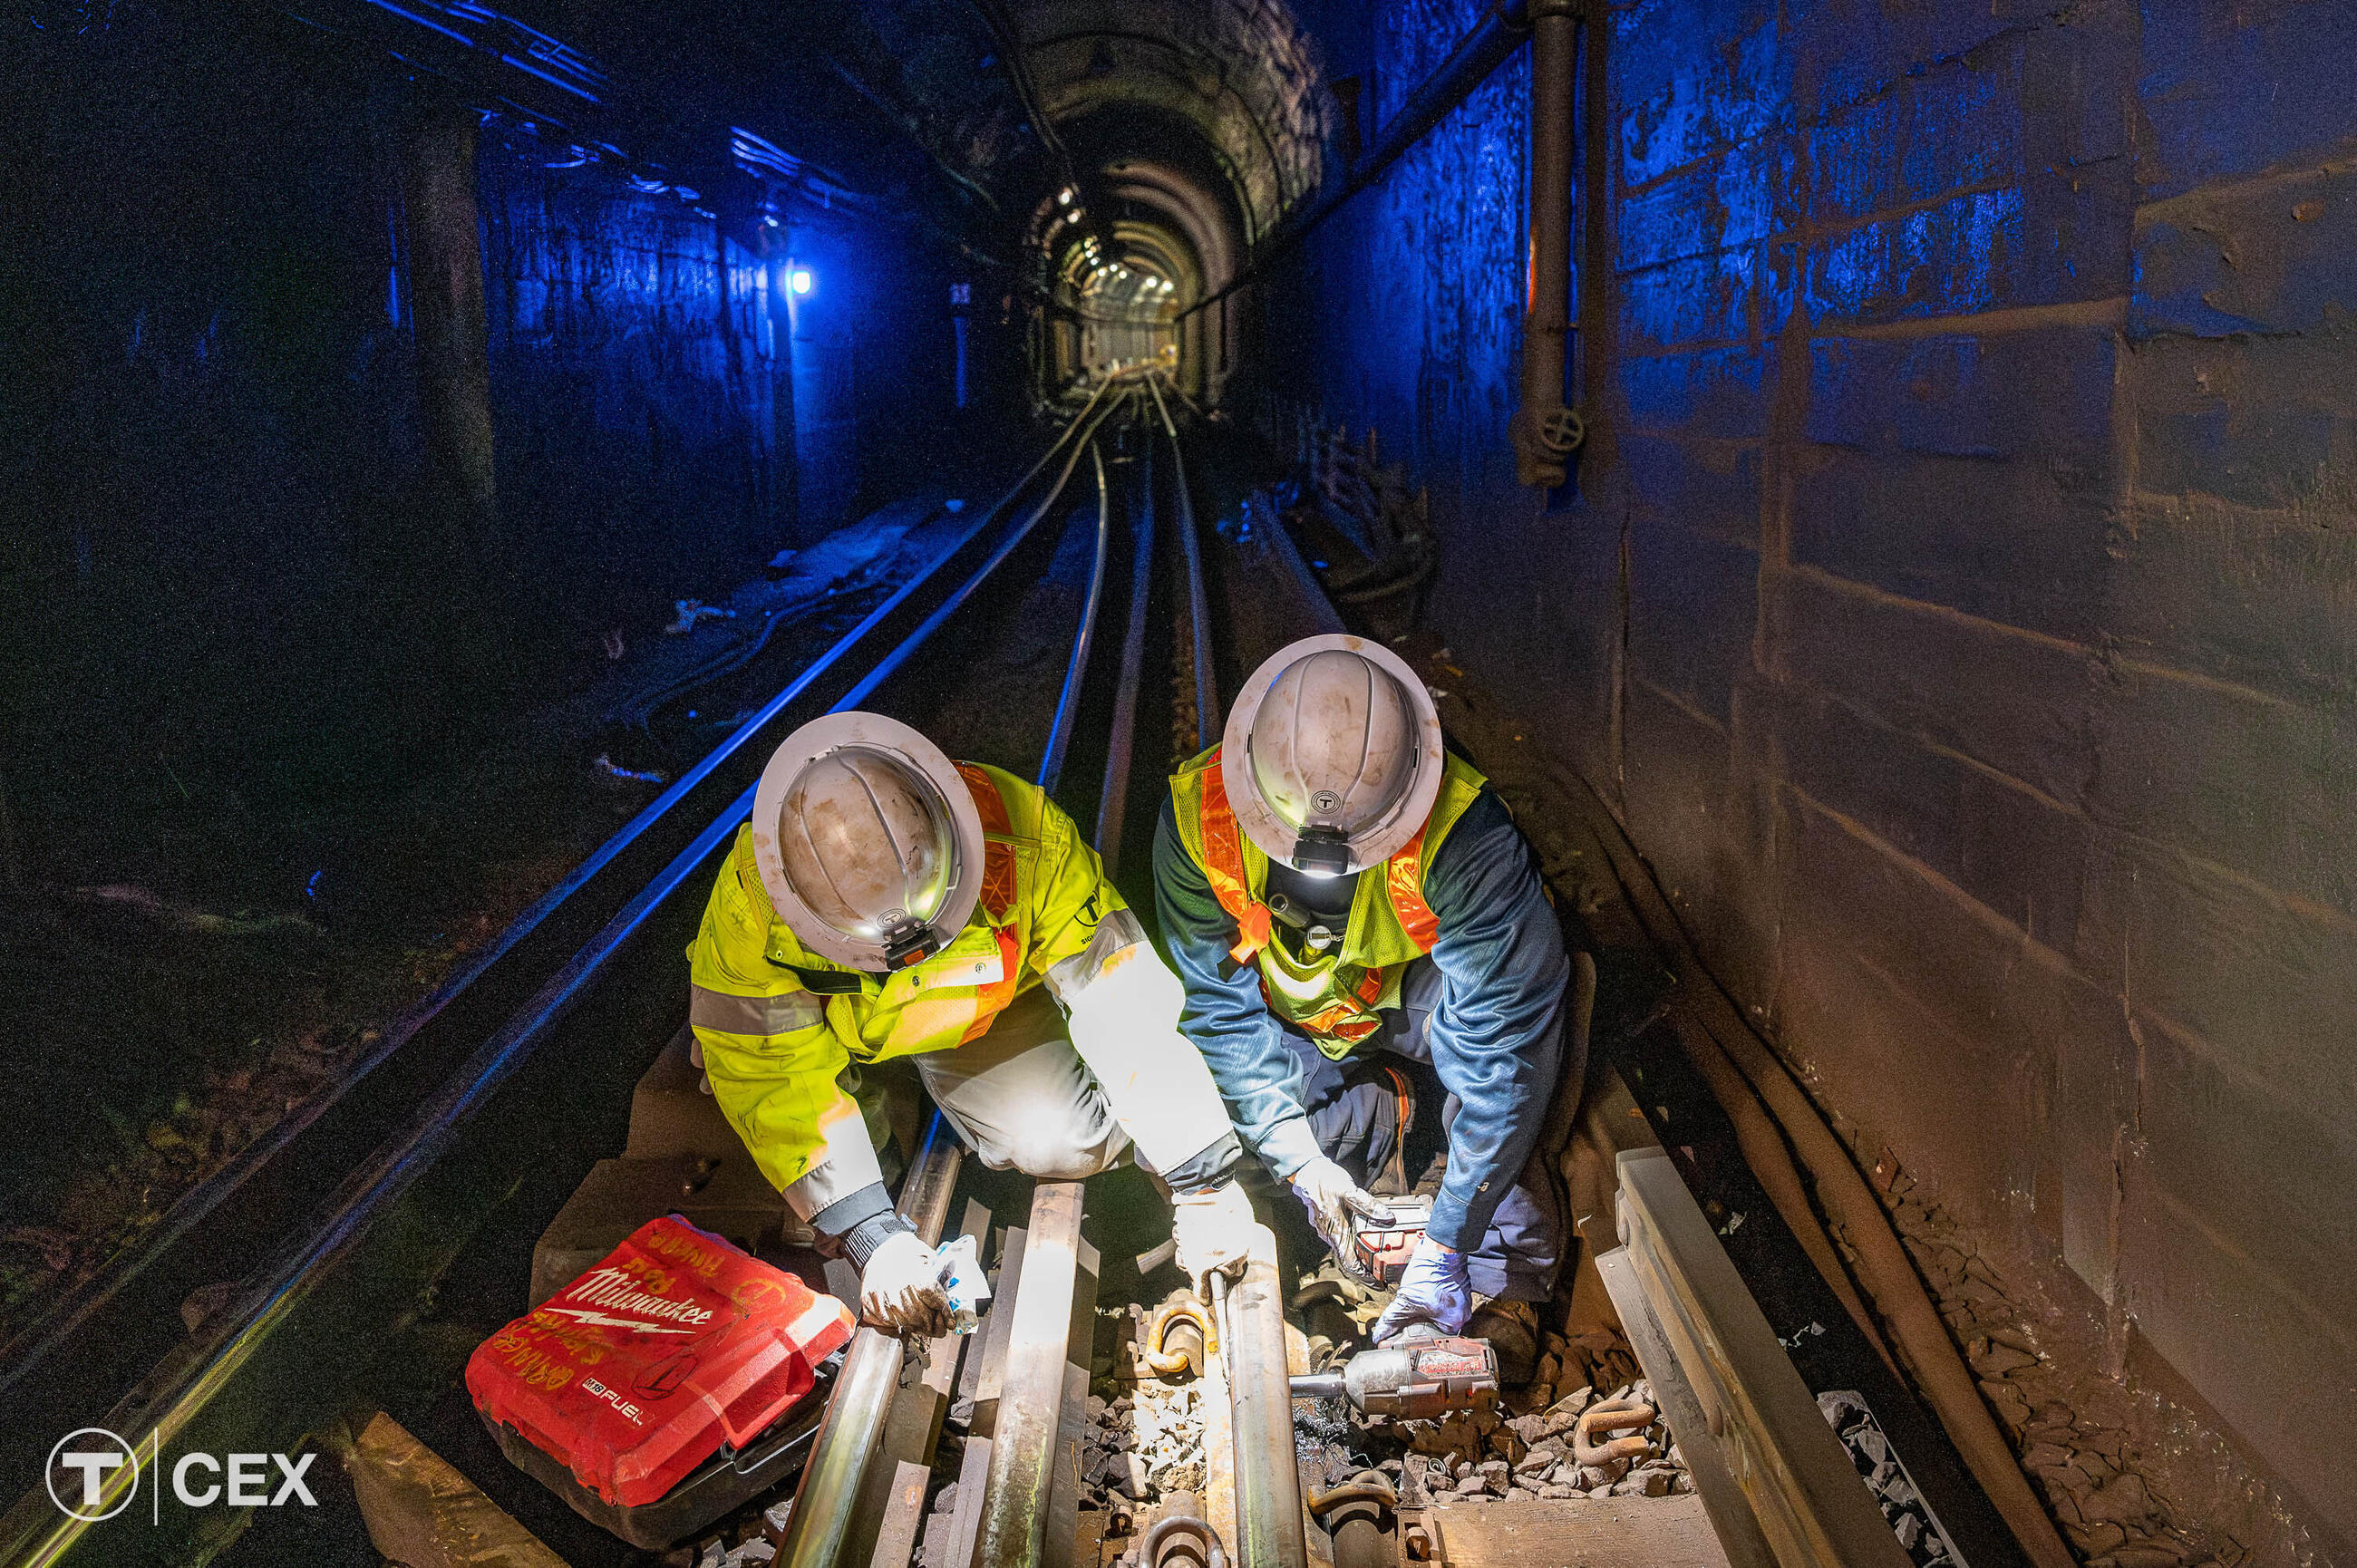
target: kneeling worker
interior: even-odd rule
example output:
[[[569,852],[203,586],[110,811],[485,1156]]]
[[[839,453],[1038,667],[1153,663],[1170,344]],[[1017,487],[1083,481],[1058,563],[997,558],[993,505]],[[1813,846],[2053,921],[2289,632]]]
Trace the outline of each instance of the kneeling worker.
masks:
[[[792,734],[770,759],[691,947],[691,1020],[702,1064],[721,1109],[797,1216],[840,1242],[860,1271],[862,1318],[892,1332],[943,1333],[950,1315],[936,1255],[893,1208],[861,1108],[840,1081],[853,1066],[907,1056],[942,1113],[985,1165],[1054,1179],[1080,1179],[1112,1166],[1130,1149],[1185,1202],[1226,1190],[1239,1145],[1203,1061],[1175,1032],[1183,993],[1070,818],[1038,788],[993,767],[953,762],[906,724],[849,711],[823,717]]]
[[[1361,1185],[1395,1160],[1411,1120],[1407,1076],[1373,1059],[1384,1052],[1429,1065],[1446,1091],[1447,1165],[1428,1226],[1373,1334],[1380,1344],[1419,1320],[1451,1334],[1466,1329],[1476,1293],[1493,1299],[1472,1331],[1498,1336],[1501,1353],[1534,1337],[1533,1304],[1551,1295],[1565,1229],[1552,1178],[1526,1170],[1561,1073],[1576,1087],[1582,1064],[1560,1061],[1569,961],[1531,848],[1479,772],[1444,749],[1437,711],[1421,681],[1387,648],[1336,634],[1289,645],[1255,671],[1232,707],[1222,744],[1178,771],[1158,827],[1155,860],[1160,929],[1189,994],[1180,1028],[1202,1053],[1246,1143],[1275,1175],[1289,1180],[1337,1260],[1351,1267],[1352,1217],[1382,1211]]]

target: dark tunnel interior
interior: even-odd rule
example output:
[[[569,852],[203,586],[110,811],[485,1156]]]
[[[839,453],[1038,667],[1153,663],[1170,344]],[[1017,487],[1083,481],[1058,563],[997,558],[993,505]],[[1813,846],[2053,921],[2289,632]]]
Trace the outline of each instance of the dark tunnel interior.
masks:
[[[1141,387],[1115,478],[1201,535],[1223,647],[1201,690],[1229,695],[1276,637],[1266,578],[1296,557],[1350,628],[1409,658],[1534,843],[1566,922],[1605,933],[1639,875],[1682,994],[1714,993],[1867,1187],[2072,1560],[2114,1568],[2357,1563],[2357,5],[2339,0],[32,0],[0,16],[0,1057],[20,1114],[0,1176],[0,1342],[32,1343],[48,1304],[106,1278],[198,1190],[370,1063],[393,1019],[439,992],[828,646],[958,553],[1059,430]],[[1040,766],[1082,606],[1161,658],[1190,607],[1091,543],[1125,525],[1080,505],[1013,556],[1023,583],[877,700],[1028,779]],[[1598,1041],[1672,1150],[1709,1073],[1605,966]],[[1061,800],[1092,822],[1115,717],[1092,698]],[[1631,850],[1624,865],[1554,832],[1545,800],[1576,799]],[[1865,1280],[1830,1186],[1792,1186]],[[1166,419],[1200,467],[1175,479],[1141,456]],[[1172,757],[1142,743],[1142,779],[1198,749],[1181,675]],[[1159,793],[1122,817],[1142,857]]]

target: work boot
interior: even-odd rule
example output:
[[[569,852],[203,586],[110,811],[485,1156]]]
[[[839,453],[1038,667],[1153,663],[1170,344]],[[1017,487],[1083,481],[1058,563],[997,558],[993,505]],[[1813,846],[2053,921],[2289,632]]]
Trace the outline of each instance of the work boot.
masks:
[[[1492,1298],[1475,1308],[1463,1331],[1466,1337],[1490,1340],[1497,1358],[1501,1382],[1514,1387],[1527,1384],[1536,1369],[1539,1337],[1534,1305],[1527,1301]]]

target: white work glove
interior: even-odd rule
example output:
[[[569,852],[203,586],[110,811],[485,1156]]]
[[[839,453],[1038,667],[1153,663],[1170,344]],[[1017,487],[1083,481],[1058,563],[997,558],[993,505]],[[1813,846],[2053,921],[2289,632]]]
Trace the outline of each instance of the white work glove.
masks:
[[[1209,1300],[1209,1277],[1217,1273],[1239,1279],[1244,1269],[1257,1220],[1246,1193],[1232,1178],[1209,1192],[1175,1197],[1173,1206],[1177,1262],[1187,1273],[1198,1295]]]
[[[932,1337],[947,1333],[952,1326],[952,1309],[942,1280],[944,1263],[935,1249],[925,1244],[913,1231],[901,1230],[890,1235],[873,1253],[860,1279],[861,1320],[890,1334]]]
[[[1365,1275],[1355,1259],[1352,1216],[1389,1218],[1389,1210],[1382,1202],[1362,1189],[1332,1160],[1320,1155],[1302,1165],[1289,1179],[1308,1210],[1314,1228],[1328,1246],[1339,1265],[1355,1279]]]

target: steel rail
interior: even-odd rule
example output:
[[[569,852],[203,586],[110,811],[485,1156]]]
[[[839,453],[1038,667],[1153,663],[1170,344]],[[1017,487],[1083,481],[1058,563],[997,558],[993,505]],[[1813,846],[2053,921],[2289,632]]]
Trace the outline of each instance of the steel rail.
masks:
[[[0,1348],[0,1398],[24,1384],[91,1322],[213,1215],[273,1160],[371,1077],[637,841],[662,822],[721,765],[752,741],[1011,506],[1060,449],[1081,433],[1081,425],[1114,382],[1100,386],[1032,466],[951,544],[802,670],[791,681],[509,924],[432,993],[399,1015],[384,1030],[377,1045],[318,1093],[287,1113],[219,1171],[182,1195],[139,1246]]]
[[[1211,651],[1210,619],[1200,541],[1178,433],[1161,392],[1158,376],[1147,383],[1174,455],[1172,479],[1176,502],[1176,524],[1187,569],[1197,717],[1197,751],[1209,750],[1225,727],[1215,716],[1219,706]]]
[[[1274,1233],[1260,1225],[1243,1280],[1231,1283],[1223,1273],[1211,1275],[1212,1305],[1229,1392],[1237,1561],[1253,1568],[1307,1568],[1307,1534],[1294,1437],[1283,1309]]]
[[[1072,652],[1051,725],[1049,736],[1036,782],[1052,800],[1060,780],[1093,639],[1093,634],[1106,576],[1111,535],[1110,490],[1101,447],[1092,439],[1090,450],[1093,465],[1097,500],[1097,516],[1092,572]]]
[[[1653,1147],[1618,1155],[1617,1226],[1623,1246],[1602,1256],[1617,1261],[1607,1287],[1624,1321],[1634,1319],[1671,1363],[1659,1370],[1663,1383],[1705,1418],[1680,1430],[1680,1437],[1718,1462],[1695,1467],[1696,1481],[1727,1482],[1704,1502],[1722,1535],[1763,1542],[1774,1562],[1789,1568],[1906,1568],[1909,1558],[1867,1487],[1666,1152]]]
[[[775,1561],[780,1568],[808,1568],[836,1563],[855,1529],[862,1479],[879,1445],[901,1378],[906,1345],[899,1337],[864,1326],[855,1337],[798,1485],[784,1542]],[[902,1188],[898,1208],[928,1244],[939,1243],[963,1155],[963,1147],[938,1108],[930,1118],[918,1159]]]
[[[976,1568],[1027,1568],[1043,1558],[1056,1442],[1059,1435],[1077,1283],[1084,1189],[1082,1182],[1041,1180],[1034,1190],[1021,1275],[1012,1304],[999,1306],[1013,1313],[1000,1379],[975,1560]]]
[[[1109,875],[1118,875],[1127,806],[1129,776],[1133,765],[1139,689],[1145,655],[1156,526],[1153,446],[1150,441],[1145,445],[1142,473],[1132,492],[1133,553],[1129,607],[1094,838],[1095,845]]]
[[[707,865],[751,811],[756,787],[748,787],[612,917],[413,1115],[403,1133],[381,1143],[370,1158],[338,1186],[323,1222],[251,1277],[263,1281],[244,1290],[206,1347],[172,1353],[110,1412],[105,1423],[144,1449],[170,1444],[242,1370],[265,1341],[350,1253],[376,1219],[446,1152],[462,1123],[536,1052],[656,909]],[[1054,502],[1093,428],[1092,424],[1068,459],[1051,493],[960,587],[951,601],[928,618],[830,711],[854,707],[928,640],[1007,558]],[[62,1515],[49,1504],[45,1487],[35,1487],[0,1521],[0,1561],[38,1566],[59,1562],[81,1541],[91,1522]],[[110,1473],[107,1505],[136,1479],[128,1466]],[[1010,500],[1046,465],[1044,457],[1008,496]],[[1074,432],[1070,429],[1049,448],[1049,457]],[[1117,403],[1094,415],[1100,424]]]
[[[1082,448],[1075,447],[1049,494],[1016,529],[1012,530],[976,572],[911,634],[911,639],[885,658],[845,696],[839,707],[856,707],[901,667],[925,638],[929,637],[968,600],[990,574],[1002,564],[1060,498]],[[1118,404],[1114,404],[1095,417],[1100,425]],[[1093,435],[1096,425],[1092,424],[1089,434]]]

